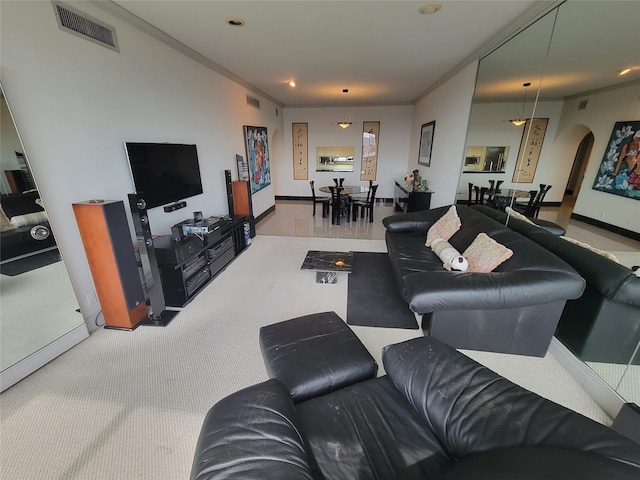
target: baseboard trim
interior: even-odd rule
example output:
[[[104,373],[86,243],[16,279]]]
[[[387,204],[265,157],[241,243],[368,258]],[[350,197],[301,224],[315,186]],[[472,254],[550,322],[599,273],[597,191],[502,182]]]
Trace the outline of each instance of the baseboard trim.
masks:
[[[270,207],[265,211],[258,216],[254,220],[256,224],[263,219],[268,215],[273,212],[275,212],[276,208],[274,204],[273,206]]]
[[[636,232],[620,227],[613,225],[575,213],[571,213],[571,218],[577,220],[620,235],[635,240],[640,241],[640,233]]]
[[[549,351],[570,374],[587,392],[594,400],[607,414],[612,420],[616,418],[625,401],[618,393],[581,360],[574,355],[561,341],[554,337],[549,347]]]
[[[9,388],[79,343],[89,336],[85,322],[56,340],[22,360],[0,372],[0,392]]]

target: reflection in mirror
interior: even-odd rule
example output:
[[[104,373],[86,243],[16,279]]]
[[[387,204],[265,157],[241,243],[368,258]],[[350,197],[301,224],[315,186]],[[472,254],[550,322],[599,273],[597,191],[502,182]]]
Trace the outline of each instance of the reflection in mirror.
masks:
[[[604,150],[615,121],[637,118],[617,118],[608,100],[614,98],[617,103],[637,104],[638,90],[631,87],[639,84],[640,70],[618,75],[623,68],[637,65],[637,55],[633,59],[628,46],[638,44],[638,2],[610,2],[604,1],[584,2],[568,0],[480,60],[466,146],[509,146],[504,173],[497,172],[489,177],[478,169],[468,168],[481,162],[464,161],[458,189],[458,201],[466,203],[470,184],[490,188],[488,180],[503,181],[502,188],[517,191],[539,190],[540,184],[553,185],[551,201],[568,199],[568,219],[580,189],[590,189],[594,179],[582,181],[589,159],[592,145],[598,141],[600,151]],[[523,116],[523,109],[528,120],[549,118],[545,139],[536,169],[532,169],[530,177],[513,176],[521,163],[518,153],[521,141],[527,133],[523,126],[517,127],[507,121]],[[640,355],[636,354],[623,363],[586,363],[628,401],[640,402],[640,391],[629,397],[631,389],[621,390],[624,385],[640,385]],[[592,128],[601,126],[604,121],[608,125],[600,129],[607,137],[594,139]],[[529,89],[523,106],[523,85],[529,82]],[[526,195],[519,202],[527,204]],[[510,198],[508,205],[517,200]]]
[[[317,147],[317,162],[316,171],[350,172],[354,171],[354,147]]]
[[[64,264],[61,260],[42,200],[40,196],[16,128],[0,84],[1,99],[0,178],[0,301],[2,305],[0,312],[0,370],[2,374],[1,390],[4,390],[40,366],[51,354],[41,352],[54,342],[71,331],[77,330],[86,337],[86,328]]]
[[[508,146],[495,147],[481,146],[471,146],[467,148],[463,172],[468,173],[479,172],[504,173],[506,162],[505,160],[508,156],[509,150]]]

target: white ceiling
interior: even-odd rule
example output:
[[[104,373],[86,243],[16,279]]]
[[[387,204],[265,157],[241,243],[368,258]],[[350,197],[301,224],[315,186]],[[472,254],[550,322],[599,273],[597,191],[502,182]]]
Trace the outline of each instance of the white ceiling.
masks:
[[[348,105],[410,104],[445,76],[498,37],[514,32],[525,19],[551,3],[521,0],[440,0],[443,9],[432,15],[422,15],[417,10],[428,1],[332,0],[266,1],[116,0],[118,5],[184,44],[261,92],[287,107],[304,106],[343,105],[343,88],[349,88]],[[586,23],[580,33],[602,32],[602,42],[620,34],[637,38],[640,1],[615,2],[609,1],[579,2],[595,8],[600,4],[627,4],[626,15],[607,16],[611,21],[601,24],[602,16]],[[522,75],[510,78],[493,68],[503,85],[497,89],[521,99]],[[624,53],[625,61],[640,54],[637,43],[624,46],[617,42],[614,51]],[[514,51],[509,62],[513,70],[531,65],[519,51]],[[575,88],[586,90],[602,87],[602,81],[590,84],[588,74],[580,87],[564,87],[562,95]],[[242,27],[230,27],[225,21],[232,17],[241,18],[246,24]],[[608,45],[595,43],[588,46],[607,51]],[[609,52],[609,64],[619,61]],[[297,82],[295,89],[287,85],[289,79]],[[585,50],[585,45],[576,39],[576,46]],[[557,66],[567,67],[568,63],[562,59]],[[620,23],[630,21],[629,31]],[[597,10],[602,15],[601,5]]]

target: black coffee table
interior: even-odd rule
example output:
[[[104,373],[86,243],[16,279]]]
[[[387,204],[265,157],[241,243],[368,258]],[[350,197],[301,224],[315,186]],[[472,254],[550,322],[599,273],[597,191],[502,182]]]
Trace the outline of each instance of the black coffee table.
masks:
[[[316,283],[337,283],[337,273],[342,272],[351,273],[353,264],[353,252],[318,251],[310,250],[307,254],[300,269],[312,270],[316,270]]]

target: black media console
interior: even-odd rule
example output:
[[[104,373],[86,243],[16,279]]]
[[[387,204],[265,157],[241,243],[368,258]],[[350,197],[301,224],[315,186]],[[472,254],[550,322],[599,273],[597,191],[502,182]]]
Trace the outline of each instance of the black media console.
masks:
[[[202,235],[189,235],[179,242],[175,241],[172,235],[164,235],[154,238],[153,242],[163,287],[166,305],[174,307],[183,307],[206,285],[230,263],[245,247],[243,232],[244,221],[240,218],[222,220],[220,227],[208,234]]]

